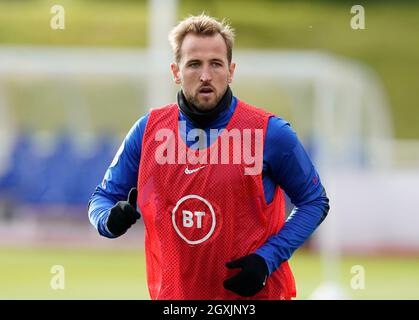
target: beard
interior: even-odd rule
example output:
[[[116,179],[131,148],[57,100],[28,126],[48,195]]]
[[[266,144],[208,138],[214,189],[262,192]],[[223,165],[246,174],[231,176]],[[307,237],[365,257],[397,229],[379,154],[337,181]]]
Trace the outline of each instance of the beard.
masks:
[[[217,94],[217,93],[213,88],[213,94],[215,97],[215,99],[203,99],[199,97],[200,93],[200,89],[197,90],[195,94],[192,94],[188,92],[183,91],[186,99],[192,108],[202,112],[208,111],[216,107],[226,92],[228,86],[226,86],[226,87],[221,94]]]

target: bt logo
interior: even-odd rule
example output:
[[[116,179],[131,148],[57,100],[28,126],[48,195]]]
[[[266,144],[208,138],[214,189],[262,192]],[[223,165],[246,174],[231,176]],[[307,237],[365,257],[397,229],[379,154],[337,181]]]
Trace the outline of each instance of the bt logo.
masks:
[[[177,203],[172,212],[172,220],[173,226],[178,235],[186,242],[189,244],[194,245],[202,243],[210,238],[214,231],[216,226],[216,216],[212,205],[205,199],[197,195],[188,195],[181,198]]]
[[[205,216],[205,212],[197,211],[196,210],[193,214],[191,211],[186,210],[182,210],[183,218],[183,226],[189,228],[190,228],[194,226],[194,217],[193,219],[194,215],[197,219],[196,227],[198,228],[202,228],[202,217]]]

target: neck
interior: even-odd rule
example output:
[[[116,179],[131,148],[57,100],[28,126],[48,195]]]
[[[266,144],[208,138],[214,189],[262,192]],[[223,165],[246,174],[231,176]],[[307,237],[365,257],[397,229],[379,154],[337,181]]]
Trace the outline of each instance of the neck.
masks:
[[[199,111],[195,106],[188,102],[183,93],[181,89],[178,93],[177,96],[178,105],[181,111],[197,126],[203,128],[218,117],[220,113],[224,111],[230,106],[232,98],[232,91],[228,85],[226,92],[215,107],[210,110],[206,111]]]

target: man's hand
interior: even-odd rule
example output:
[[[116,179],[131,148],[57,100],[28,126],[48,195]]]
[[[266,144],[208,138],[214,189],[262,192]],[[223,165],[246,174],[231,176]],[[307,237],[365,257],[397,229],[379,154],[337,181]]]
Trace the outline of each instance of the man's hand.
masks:
[[[116,236],[119,236],[125,233],[142,215],[136,210],[137,194],[137,188],[132,188],[128,195],[128,201],[119,201],[110,209],[110,213],[107,222],[107,227],[110,232]]]
[[[224,283],[224,288],[234,292],[244,297],[250,297],[256,294],[265,286],[269,271],[265,261],[262,257],[256,254],[251,254],[226,263],[226,267],[230,269],[241,268],[241,271],[232,277],[225,280]]]

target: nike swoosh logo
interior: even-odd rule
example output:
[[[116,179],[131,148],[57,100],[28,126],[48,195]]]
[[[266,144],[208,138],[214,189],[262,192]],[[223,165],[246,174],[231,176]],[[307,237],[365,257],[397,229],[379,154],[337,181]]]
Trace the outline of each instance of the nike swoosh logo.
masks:
[[[186,174],[190,174],[194,173],[203,168],[207,166],[208,165],[206,165],[193,169],[188,169],[188,167],[186,167],[184,173]]]

